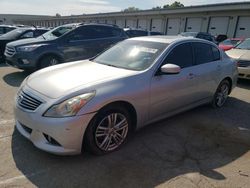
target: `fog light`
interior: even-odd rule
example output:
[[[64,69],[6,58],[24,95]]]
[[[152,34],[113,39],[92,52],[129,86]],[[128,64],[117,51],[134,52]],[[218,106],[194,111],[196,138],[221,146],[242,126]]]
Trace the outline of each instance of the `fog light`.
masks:
[[[26,59],[22,59],[23,64],[29,64],[30,62]]]
[[[44,133],[43,134],[44,136],[48,142],[49,143],[52,145],[59,146],[61,146],[55,139],[48,135]]]

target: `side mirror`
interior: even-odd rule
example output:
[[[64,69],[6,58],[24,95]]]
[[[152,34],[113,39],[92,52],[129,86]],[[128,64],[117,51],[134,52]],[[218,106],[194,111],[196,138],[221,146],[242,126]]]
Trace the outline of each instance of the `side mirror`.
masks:
[[[173,64],[166,64],[161,67],[161,72],[165,74],[176,74],[180,73],[181,69],[180,66]]]

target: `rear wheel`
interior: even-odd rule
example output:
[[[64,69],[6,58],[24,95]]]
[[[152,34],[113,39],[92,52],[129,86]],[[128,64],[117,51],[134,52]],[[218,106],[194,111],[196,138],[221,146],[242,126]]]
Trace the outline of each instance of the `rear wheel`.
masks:
[[[40,69],[55,65],[59,64],[60,62],[59,58],[55,56],[51,55],[49,55],[44,57],[40,60],[39,69]]]
[[[111,106],[98,113],[96,117],[92,120],[87,129],[85,135],[84,144],[90,152],[95,153],[93,154],[101,155],[112,152],[120,148],[127,140],[131,132],[131,119],[129,114],[126,109],[116,106]]]
[[[230,90],[230,84],[227,80],[223,80],[218,87],[214,96],[213,102],[213,106],[216,107],[222,107],[225,103],[228,97]]]

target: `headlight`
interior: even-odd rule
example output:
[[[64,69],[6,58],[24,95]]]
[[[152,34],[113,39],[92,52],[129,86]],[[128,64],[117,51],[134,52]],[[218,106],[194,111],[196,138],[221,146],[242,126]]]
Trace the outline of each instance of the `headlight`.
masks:
[[[45,112],[44,116],[49,117],[64,117],[75,116],[83,106],[95,96],[95,91],[92,92],[88,93],[87,93],[74,97],[62,102],[62,103],[55,105],[54,105],[47,110],[47,112]]]
[[[44,44],[35,44],[37,45],[33,45],[23,46],[17,47],[17,51],[28,52],[32,51],[41,46],[46,45]]]

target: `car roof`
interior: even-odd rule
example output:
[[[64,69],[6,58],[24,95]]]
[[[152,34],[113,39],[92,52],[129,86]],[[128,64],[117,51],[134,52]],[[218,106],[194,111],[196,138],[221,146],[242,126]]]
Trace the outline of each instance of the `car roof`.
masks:
[[[213,44],[213,45],[215,44],[211,42],[206,40],[197,38],[189,37],[179,36],[181,35],[173,36],[160,35],[158,36],[149,36],[137,37],[127,39],[129,40],[136,40],[153,42],[166,43],[168,44],[176,42],[187,41],[198,41],[206,43]]]
[[[10,25],[0,25],[0,27],[7,27],[16,28],[16,26]]]

